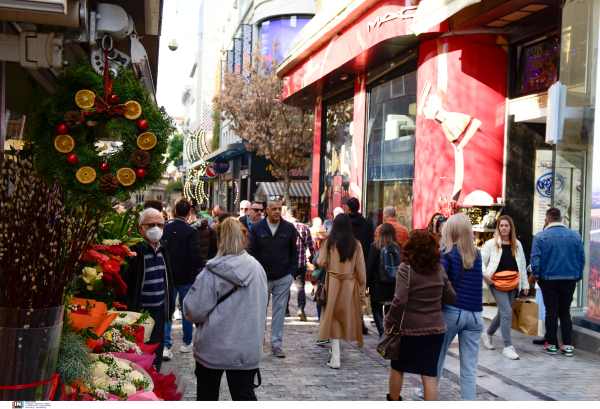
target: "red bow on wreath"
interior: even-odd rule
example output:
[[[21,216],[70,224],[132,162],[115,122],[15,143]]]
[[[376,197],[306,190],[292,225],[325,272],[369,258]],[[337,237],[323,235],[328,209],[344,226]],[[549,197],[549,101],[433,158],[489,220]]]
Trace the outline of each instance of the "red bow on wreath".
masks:
[[[111,116],[115,114],[124,115],[126,111],[126,105],[123,104],[113,105],[108,104],[103,98],[96,94],[95,96],[94,103],[95,106],[93,108],[87,109],[82,110],[82,114],[81,119],[83,120],[84,116],[100,113],[105,111],[109,113]]]

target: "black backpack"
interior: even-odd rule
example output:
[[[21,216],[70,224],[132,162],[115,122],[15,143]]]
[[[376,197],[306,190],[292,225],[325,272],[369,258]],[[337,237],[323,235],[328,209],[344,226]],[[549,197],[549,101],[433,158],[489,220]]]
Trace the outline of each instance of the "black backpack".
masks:
[[[381,282],[388,283],[396,283],[396,278],[397,272],[402,262],[401,259],[401,250],[395,244],[391,244],[386,247],[382,247],[380,254],[379,274],[379,278]]]

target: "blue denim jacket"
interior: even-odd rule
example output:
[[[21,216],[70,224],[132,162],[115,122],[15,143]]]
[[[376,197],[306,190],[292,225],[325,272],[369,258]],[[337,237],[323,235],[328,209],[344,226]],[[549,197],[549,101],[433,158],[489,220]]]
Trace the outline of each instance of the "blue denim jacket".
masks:
[[[536,280],[578,280],[582,279],[582,275],[585,264],[585,255],[584,248],[581,236],[576,232],[567,228],[563,223],[551,223],[546,229],[535,236],[532,247],[531,258],[531,266],[533,275]]]

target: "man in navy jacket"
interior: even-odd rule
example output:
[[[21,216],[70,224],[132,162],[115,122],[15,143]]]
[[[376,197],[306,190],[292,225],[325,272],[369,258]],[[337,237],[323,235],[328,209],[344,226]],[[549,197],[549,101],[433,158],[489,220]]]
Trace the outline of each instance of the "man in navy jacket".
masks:
[[[204,266],[197,230],[193,227],[188,225],[187,221],[191,212],[191,203],[184,198],[178,201],[175,206],[175,219],[164,226],[163,237],[167,249],[170,255],[171,269],[173,278],[175,299],[179,295],[180,304],[183,310],[183,301],[199,273]],[[193,323],[187,321],[184,314],[182,314],[183,334],[183,344],[180,352],[192,352]],[[165,325],[165,348],[162,357],[167,360],[173,357],[171,350],[172,345],[170,336],[171,328],[171,321]]]
[[[281,349],[286,307],[293,278],[298,266],[298,251],[296,245],[296,236],[297,232],[293,224],[281,219],[282,205],[281,199],[277,198],[269,201],[267,209],[267,217],[252,224],[248,249],[248,253],[259,261],[266,273],[269,293],[273,295],[271,335],[271,343],[272,351],[276,357],[284,358],[285,354]]]
[[[563,347],[559,350],[566,356],[573,356],[572,337],[572,322],[570,314],[570,308],[577,282],[582,279],[583,270],[585,265],[585,253],[581,236],[576,232],[568,228],[563,224],[560,210],[556,208],[549,208],[546,213],[547,228],[535,236],[532,247],[531,260],[531,265],[533,276],[539,283],[542,293],[546,310],[546,343],[542,349],[545,353],[553,355],[557,353],[557,341],[558,319],[560,319]]]

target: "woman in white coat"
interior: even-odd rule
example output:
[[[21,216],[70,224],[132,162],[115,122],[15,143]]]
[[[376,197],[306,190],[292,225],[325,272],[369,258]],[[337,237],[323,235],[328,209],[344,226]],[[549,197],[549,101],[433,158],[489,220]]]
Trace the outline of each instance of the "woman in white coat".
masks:
[[[487,241],[482,251],[483,271],[483,278],[489,284],[491,292],[495,299],[499,310],[487,330],[482,332],[482,339],[486,348],[491,350],[495,348],[492,343],[492,337],[499,327],[501,329],[504,345],[503,356],[515,360],[520,358],[512,345],[511,336],[512,306],[516,295],[523,291],[524,296],[528,294],[530,286],[527,279],[526,260],[522,245],[517,239],[513,220],[508,216],[504,215],[499,218],[494,236],[491,240]],[[508,291],[500,290],[493,285],[493,274],[503,271],[517,271],[519,275],[519,283],[515,289]]]

